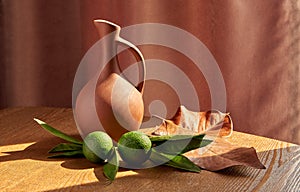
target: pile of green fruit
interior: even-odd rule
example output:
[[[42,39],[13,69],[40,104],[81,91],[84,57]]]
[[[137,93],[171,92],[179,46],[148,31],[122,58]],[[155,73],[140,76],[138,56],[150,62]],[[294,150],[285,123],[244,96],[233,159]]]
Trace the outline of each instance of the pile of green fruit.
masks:
[[[42,121],[37,119],[33,119],[42,127],[54,135],[71,143],[63,143],[59,144],[49,151],[49,153],[56,153],[55,155],[49,156],[50,158],[83,156],[91,162],[95,163],[104,164],[103,169],[103,173],[110,181],[114,180],[119,168],[120,158],[126,163],[126,167],[141,168],[152,163],[154,165],[165,165],[192,172],[200,172],[200,168],[183,155],[182,154],[195,149],[203,147],[211,143],[211,141],[203,139],[204,134],[194,135],[155,136],[148,136],[144,133],[139,131],[134,131],[128,132],[122,135],[117,144],[114,144],[110,136],[106,133],[101,131],[97,131],[90,133],[81,141],[66,134],[54,128]]]

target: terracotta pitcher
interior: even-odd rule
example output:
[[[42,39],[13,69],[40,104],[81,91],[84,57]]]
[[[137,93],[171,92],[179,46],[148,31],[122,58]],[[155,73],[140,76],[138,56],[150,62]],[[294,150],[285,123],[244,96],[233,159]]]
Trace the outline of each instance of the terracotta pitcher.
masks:
[[[90,131],[99,130],[99,126],[105,131],[117,142],[121,135],[128,131],[138,130],[142,121],[144,113],[144,106],[142,96],[145,79],[145,62],[143,56],[140,51],[136,46],[120,37],[120,33],[121,27],[111,22],[104,20],[94,20],[95,25],[102,43],[101,52],[102,59],[107,61],[105,66],[97,78],[87,83],[78,95],[76,102],[76,122],[80,127],[81,131],[85,136],[88,130]],[[117,47],[121,44],[126,46],[129,48],[141,65],[141,74],[136,74],[140,76],[140,83],[138,87],[134,86],[122,76],[117,57]],[[90,101],[94,98],[94,103]]]

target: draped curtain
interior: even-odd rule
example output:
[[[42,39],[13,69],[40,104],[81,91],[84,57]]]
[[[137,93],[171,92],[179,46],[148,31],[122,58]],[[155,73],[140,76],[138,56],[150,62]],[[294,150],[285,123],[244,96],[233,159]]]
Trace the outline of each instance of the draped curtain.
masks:
[[[72,97],[72,85],[76,70],[84,54],[98,39],[92,20],[96,18],[106,19],[116,23],[123,27],[141,23],[161,23],[176,26],[189,32],[203,42],[214,56],[221,70],[225,83],[227,94],[227,109],[232,115],[235,130],[276,138],[300,144],[300,12],[300,1],[294,0],[284,0],[280,1],[270,0],[247,0],[243,1],[235,0],[220,1],[216,0],[145,0],[141,1],[137,0],[120,1],[116,0],[24,0],[0,0],[0,7],[0,108],[19,106],[40,106],[71,107]],[[205,99],[209,92],[205,80],[201,77],[197,78],[185,60],[168,50],[153,48],[145,46],[140,47],[146,59],[163,59],[177,63],[191,78],[195,82],[199,82],[198,92],[205,98],[200,101],[204,110],[210,108],[209,99]]]

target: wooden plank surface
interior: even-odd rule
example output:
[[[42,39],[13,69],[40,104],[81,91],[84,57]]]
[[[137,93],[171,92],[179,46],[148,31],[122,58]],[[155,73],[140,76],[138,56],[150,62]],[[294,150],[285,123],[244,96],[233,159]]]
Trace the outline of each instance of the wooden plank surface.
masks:
[[[30,108],[15,108],[0,110],[0,191],[156,191],[247,191],[300,191],[300,146],[280,141],[238,132],[234,132],[233,136],[228,140],[246,147],[254,147],[258,152],[259,158],[268,169],[261,170],[245,167],[234,167],[216,172],[211,172],[203,170],[199,173],[192,173],[179,171],[173,168],[160,166],[155,168],[140,170],[133,170],[121,169],[117,175],[116,179],[112,184],[108,185],[102,173],[102,166],[89,163],[85,158],[61,159],[47,159],[47,152],[50,148],[63,141],[49,134],[38,126],[33,120],[34,116],[67,133],[75,136],[80,137],[76,128],[71,109],[34,107]]]

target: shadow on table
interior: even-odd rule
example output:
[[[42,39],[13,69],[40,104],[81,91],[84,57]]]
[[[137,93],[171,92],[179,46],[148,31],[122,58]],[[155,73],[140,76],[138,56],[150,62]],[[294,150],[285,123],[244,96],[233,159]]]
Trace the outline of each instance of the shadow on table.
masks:
[[[145,189],[151,189],[151,191],[165,191],[168,189],[174,189],[174,186],[177,190],[184,191],[198,191],[200,186],[206,189],[212,187],[211,179],[208,177],[214,178],[214,182],[217,182],[219,178],[223,177],[223,182],[228,179],[228,181],[222,184],[226,185],[232,183],[236,180],[242,178],[248,180],[252,180],[257,175],[251,174],[247,175],[243,173],[239,167],[234,168],[234,167],[225,169],[221,171],[215,172],[204,171],[199,173],[192,173],[179,170],[174,168],[163,166],[158,167],[140,170],[134,170],[135,173],[127,175],[122,174],[118,175],[117,179],[112,183],[108,183],[103,175],[102,171],[102,167],[98,167],[94,168],[94,175],[98,178],[99,182],[93,182],[85,184],[75,185],[61,188],[53,190],[49,190],[46,192],[63,191],[105,191],[109,192],[120,191],[148,191]],[[121,169],[121,171],[129,171],[126,169]],[[227,175],[226,172],[230,172],[230,175]],[[226,179],[224,178],[226,175]],[[180,187],[178,187],[180,183]]]
[[[48,153],[49,150],[55,146],[60,143],[63,143],[64,141],[58,138],[49,136],[50,137],[43,137],[43,139],[27,147],[23,150],[13,150],[1,151],[1,153],[5,155],[1,156],[0,157],[0,162],[10,161],[26,159],[40,160],[43,161],[67,161],[71,159],[69,158],[48,158],[51,154]],[[19,147],[17,145],[21,145],[23,144],[16,144],[16,149],[17,148]]]
[[[23,150],[15,151],[2,151],[0,152],[7,155],[0,156],[0,162],[13,161],[15,160],[30,159],[42,161],[61,161],[61,167],[68,169],[83,169],[94,168],[94,173],[99,182],[94,182],[86,184],[63,188],[58,190],[84,190],[95,189],[95,187],[101,187],[113,191],[120,186],[120,191],[124,185],[130,187],[128,183],[133,180],[137,182],[141,181],[151,183],[158,183],[167,180],[169,184],[176,182],[182,177],[195,179],[190,175],[198,173],[190,173],[178,170],[174,168],[162,166],[148,169],[134,170],[135,174],[123,174],[121,173],[129,170],[121,167],[119,171],[120,174],[113,185],[108,185],[107,179],[103,175],[103,166],[101,165],[91,163],[84,158],[46,158],[50,154],[46,153],[54,146],[63,141],[60,139],[49,136],[27,147]],[[247,180],[252,180],[259,175],[264,174],[271,171],[271,169],[268,165],[268,159],[263,161],[267,168],[266,170],[258,170],[248,167],[239,166],[227,168],[223,170],[215,172],[204,171],[200,172],[199,176],[195,177],[197,179],[203,178],[205,180],[211,176],[222,178],[226,177],[226,179],[233,180],[240,178]],[[284,148],[282,149],[277,149],[260,152],[258,154],[261,161],[270,154],[276,154],[276,150],[285,150],[292,153],[293,149],[289,148]],[[110,188],[114,185],[114,190]],[[174,176],[178,179],[173,179]],[[182,172],[185,176],[181,175]],[[274,155],[270,155],[271,158]],[[52,191],[57,191],[57,189]]]
[[[1,153],[5,155],[1,156],[0,157],[0,162],[13,161],[17,160],[30,159],[42,161],[62,161],[61,166],[68,169],[80,169],[95,168],[95,174],[98,179],[102,178],[102,171],[98,171],[98,169],[102,169],[102,165],[94,164],[89,162],[89,161],[82,157],[82,158],[78,157],[64,158],[48,158],[49,154],[48,151],[55,146],[60,143],[64,142],[64,141],[60,139],[55,137],[50,136],[48,137],[43,137],[43,139],[27,147],[23,150],[19,150],[15,151],[16,150],[6,151],[1,151]],[[128,170],[129,169],[122,168],[121,167],[120,172]],[[171,170],[174,168],[169,168],[167,169]],[[139,172],[139,169],[134,171]]]

